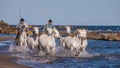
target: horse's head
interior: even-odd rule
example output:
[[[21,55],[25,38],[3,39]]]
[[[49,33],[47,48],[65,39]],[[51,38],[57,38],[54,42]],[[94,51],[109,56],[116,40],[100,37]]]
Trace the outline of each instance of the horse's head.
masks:
[[[81,45],[83,45],[83,40],[87,39],[86,38],[87,32],[87,30],[83,29],[79,29],[81,30],[78,30],[80,34],[79,37],[81,40]]]
[[[54,37],[59,38],[60,36],[59,31],[57,29],[53,29],[53,33]]]
[[[51,28],[47,28],[46,30],[48,35],[51,35],[53,31],[53,29]]]
[[[82,30],[81,29],[77,29],[75,32],[75,35],[79,38],[81,38],[82,34]]]
[[[86,38],[87,34],[87,30],[83,29],[82,30],[82,37]]]
[[[81,37],[85,37],[86,39],[87,31],[88,30],[82,29],[78,29],[75,31],[75,35],[79,35]]]
[[[39,28],[37,27],[33,27],[33,34],[38,35],[39,35]]]

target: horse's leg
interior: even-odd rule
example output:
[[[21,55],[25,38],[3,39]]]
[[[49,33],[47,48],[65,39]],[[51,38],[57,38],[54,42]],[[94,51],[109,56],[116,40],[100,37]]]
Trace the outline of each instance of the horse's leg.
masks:
[[[79,49],[76,49],[76,53],[75,56],[78,56],[82,50],[81,46]]]
[[[66,50],[65,46],[64,48],[63,46],[63,56],[65,56]]]
[[[52,55],[55,55],[55,47],[53,47],[52,50]]]
[[[50,53],[50,48],[49,47],[45,47],[47,48],[47,55],[51,54]]]
[[[15,39],[16,45],[19,46],[19,35],[18,33]]]
[[[67,52],[67,50],[64,46],[61,52],[62,55],[65,56]]]
[[[63,50],[64,48],[64,53],[66,53],[66,48],[64,46]]]
[[[38,49],[39,53],[38,51],[39,55],[43,54],[43,47],[39,45],[38,44]]]
[[[80,50],[76,50],[76,52],[75,56],[78,56],[80,52],[78,51]]]
[[[27,40],[26,38],[24,43],[25,49],[27,46]]]
[[[17,38],[15,41],[17,46],[19,46],[19,40]]]
[[[22,43],[23,44],[21,40],[20,42],[20,46],[22,47]]]
[[[70,51],[72,54],[72,52],[74,48],[72,47],[71,47]]]
[[[88,44],[87,40],[88,39],[84,40],[83,46],[85,47],[82,47],[82,51],[85,51]]]

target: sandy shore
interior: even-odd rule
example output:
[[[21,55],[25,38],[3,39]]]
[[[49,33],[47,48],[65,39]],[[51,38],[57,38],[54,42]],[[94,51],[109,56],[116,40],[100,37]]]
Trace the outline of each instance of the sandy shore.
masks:
[[[18,64],[14,62],[13,61],[18,58],[12,57],[7,55],[2,53],[2,55],[0,52],[0,68],[33,68],[28,66]],[[0,36],[0,41],[11,40],[13,40],[15,38],[11,36]]]
[[[16,59],[15,57],[11,57],[7,55],[1,54],[0,55],[0,68],[33,68],[28,66],[18,64],[14,62],[12,61]]]

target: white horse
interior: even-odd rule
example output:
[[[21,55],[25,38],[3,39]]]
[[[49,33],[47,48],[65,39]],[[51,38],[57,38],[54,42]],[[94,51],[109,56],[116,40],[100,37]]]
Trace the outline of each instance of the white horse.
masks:
[[[26,47],[27,45],[26,41],[27,37],[27,35],[25,29],[21,30],[21,35],[20,33],[18,45],[20,45],[22,47]]]
[[[85,51],[85,49],[87,46],[88,44],[87,39],[86,35],[87,37],[87,30],[83,29],[80,31],[81,35],[81,47],[80,45],[81,51]]]
[[[48,28],[47,30],[47,34],[44,34],[40,35],[39,40],[39,45],[42,51],[44,49],[45,50],[49,53],[47,54],[53,54],[54,56],[55,52],[55,47],[56,45],[55,40],[56,36],[57,38],[60,37],[59,32],[57,29]]]
[[[38,47],[38,41],[39,29],[38,27],[33,27],[33,36],[28,37],[27,40],[27,44],[30,49],[34,49],[37,45]]]
[[[65,37],[63,43],[63,48],[64,46],[66,52],[66,50],[70,50],[72,52],[74,50],[76,50],[76,53],[77,55],[80,50],[81,42],[81,35],[80,31],[82,30],[78,29],[77,29],[74,36],[73,37],[69,36]]]
[[[69,35],[66,37],[65,38],[61,37],[60,36],[60,41],[62,45],[65,49],[66,50],[70,50],[71,51],[76,50],[76,55],[78,55],[80,51],[85,51],[85,47],[86,48],[88,44],[86,36],[87,34],[87,30],[83,29],[77,29],[75,32],[74,36],[72,37]],[[71,33],[71,30],[69,26],[66,26],[66,32],[69,34]]]

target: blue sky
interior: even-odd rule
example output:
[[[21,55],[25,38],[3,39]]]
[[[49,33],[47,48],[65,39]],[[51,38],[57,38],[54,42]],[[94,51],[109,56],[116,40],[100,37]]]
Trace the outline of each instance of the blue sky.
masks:
[[[29,24],[40,25],[46,24],[49,18],[53,20],[53,24],[58,25],[120,25],[120,0],[0,0],[0,19],[2,19],[6,22],[10,24],[14,24],[14,25],[18,23],[20,18],[19,10],[21,7],[21,17],[24,18],[25,18],[25,22]]]

